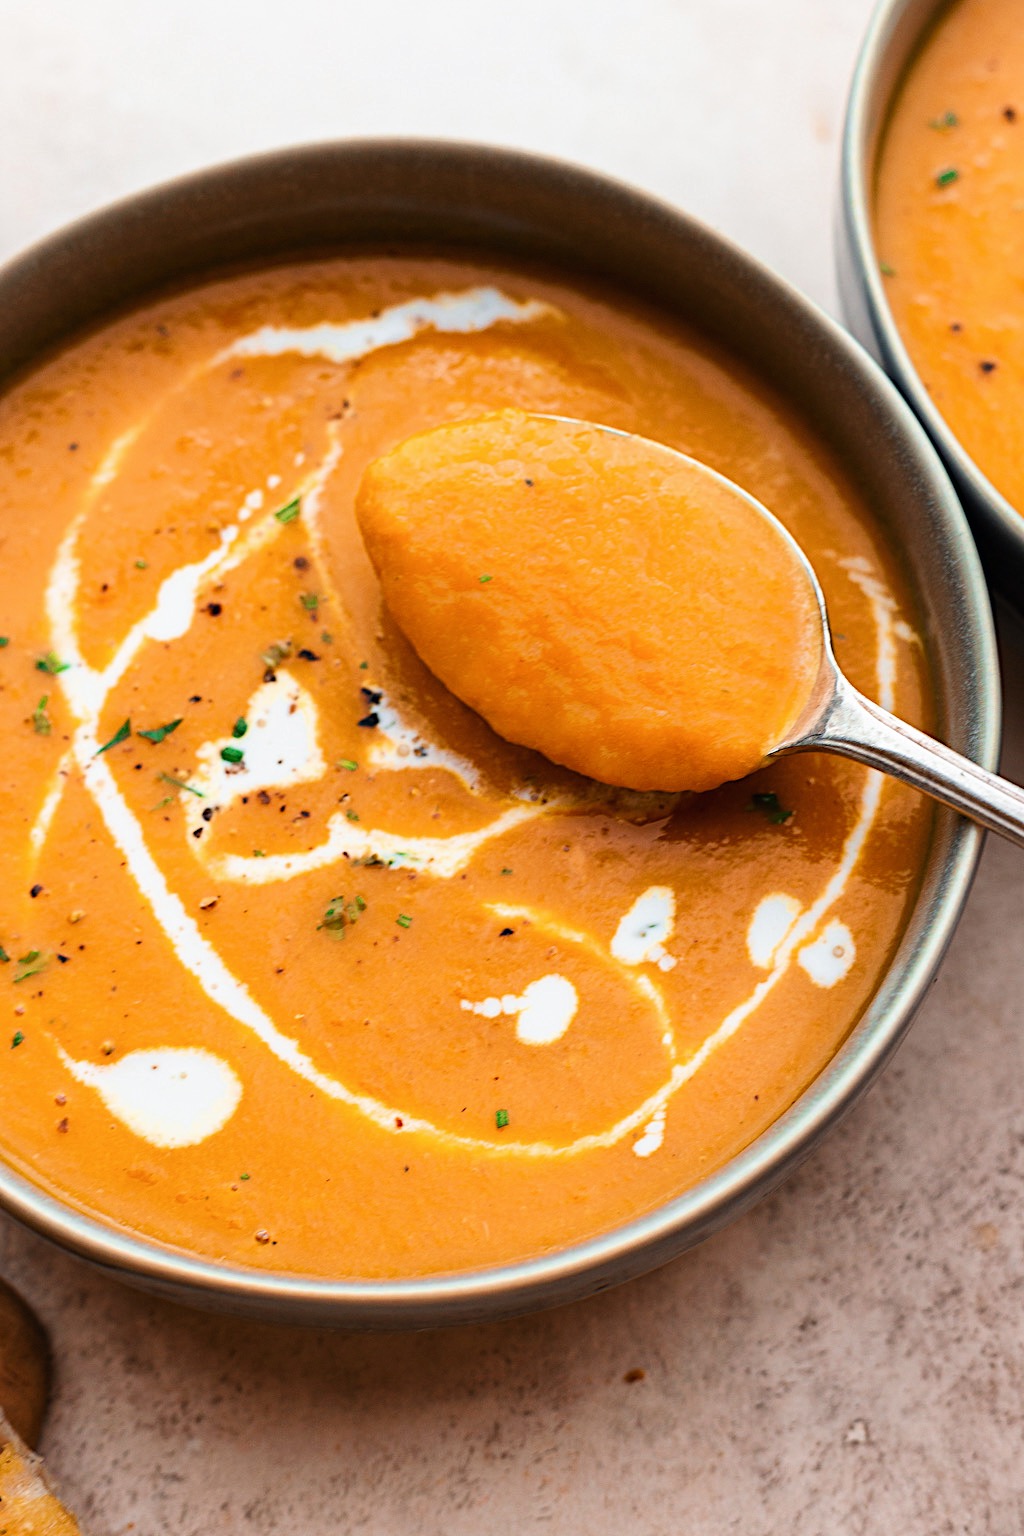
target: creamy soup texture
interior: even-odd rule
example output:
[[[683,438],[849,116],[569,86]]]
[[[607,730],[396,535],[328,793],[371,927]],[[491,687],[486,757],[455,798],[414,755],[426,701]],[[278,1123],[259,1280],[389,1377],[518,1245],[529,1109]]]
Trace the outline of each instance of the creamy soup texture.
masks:
[[[905,80],[888,123],[879,164],[876,203],[877,240],[889,303],[912,360],[936,406],[980,469],[1019,511],[1024,511],[1024,458],[1021,453],[1021,414],[1024,407],[1024,307],[1021,302],[1021,211],[1024,206],[1024,30],[1019,0],[956,0],[941,15]]]
[[[650,1209],[721,1165],[769,1125],[828,1062],[874,993],[917,887],[931,815],[915,793],[837,758],[799,757],[704,796],[610,790],[503,740],[429,673],[390,620],[353,517],[365,467],[409,437],[443,423],[514,408],[604,422],[678,447],[734,479],[778,513],[811,557],[826,591],[840,663],[857,686],[906,718],[927,723],[924,663],[905,582],[841,467],[783,400],[712,344],[606,294],[468,261],[348,257],[221,280],[123,317],[38,368],[0,401],[0,716],[4,734],[0,914],[2,1152],[11,1165],[74,1206],[165,1243],[218,1260],[313,1275],[402,1276],[480,1267],[561,1247]]]

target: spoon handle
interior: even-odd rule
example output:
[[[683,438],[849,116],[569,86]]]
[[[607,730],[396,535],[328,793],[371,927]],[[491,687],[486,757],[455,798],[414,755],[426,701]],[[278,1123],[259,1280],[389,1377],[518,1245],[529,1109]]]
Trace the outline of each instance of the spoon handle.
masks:
[[[813,731],[799,744],[802,748],[828,751],[850,758],[905,781],[1020,846],[1024,846],[1024,789],[990,772],[894,716],[860,694],[845,678],[839,677],[831,704]]]

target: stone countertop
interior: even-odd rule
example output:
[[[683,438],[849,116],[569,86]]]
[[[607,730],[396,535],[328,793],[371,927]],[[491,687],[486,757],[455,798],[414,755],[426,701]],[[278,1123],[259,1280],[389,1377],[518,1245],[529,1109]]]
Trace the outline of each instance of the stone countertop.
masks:
[[[993,839],[944,969],[908,1041],[877,1087],[793,1178],[740,1222],[662,1271],[580,1305],[515,1322],[443,1333],[377,1337],[303,1333],[194,1314],[125,1290],[0,1220],[0,1268],[34,1303],[53,1333],[58,1387],[43,1447],[66,1494],[98,1536],[263,1533],[470,1536],[492,1533],[796,1536],[1009,1536],[1024,1529],[1022,1238],[1024,1234],[1024,1046],[1022,1042],[1024,858]],[[350,134],[415,133],[505,142],[566,156],[629,179],[705,217],[835,312],[830,243],[842,103],[870,0],[521,0],[482,7],[474,0],[385,0],[359,8],[344,0],[176,0],[176,4],[0,0],[0,257],[99,203],[183,170],[283,143]],[[1024,781],[1024,627],[1003,613],[1002,646],[1009,687],[1005,772]]]

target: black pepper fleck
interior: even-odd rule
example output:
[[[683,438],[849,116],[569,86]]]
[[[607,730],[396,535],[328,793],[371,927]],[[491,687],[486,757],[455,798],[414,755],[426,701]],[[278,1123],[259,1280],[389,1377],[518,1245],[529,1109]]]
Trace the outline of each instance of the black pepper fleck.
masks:
[[[35,898],[40,894],[41,894],[44,888],[41,884],[34,884],[30,890],[30,897]]]
[[[379,722],[379,716],[376,711],[372,711],[368,714],[357,721],[358,726],[366,728],[374,728],[378,726]]]

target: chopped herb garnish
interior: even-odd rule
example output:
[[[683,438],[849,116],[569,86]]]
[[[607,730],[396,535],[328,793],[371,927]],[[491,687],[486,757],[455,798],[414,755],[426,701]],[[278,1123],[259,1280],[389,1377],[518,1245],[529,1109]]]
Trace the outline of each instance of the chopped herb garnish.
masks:
[[[505,876],[513,874],[513,871],[511,867],[504,867],[500,870],[501,875]]]
[[[360,662],[359,667],[360,670],[366,670],[368,667],[368,661],[364,660]]]
[[[483,574],[479,576],[479,581],[482,585],[493,580],[493,575],[489,574]]]
[[[18,1047],[23,1043],[25,1036],[21,1030],[17,1030],[14,1034],[11,1041],[11,1048],[14,1049]]]
[[[42,972],[49,963],[49,956],[38,950],[31,950],[18,959],[17,963],[20,969],[13,979],[15,984],[19,983]]]
[[[401,913],[397,916],[396,921],[397,925],[407,930],[411,925],[412,921],[412,917],[407,914]]]
[[[239,1175],[240,1181],[246,1181],[250,1180],[251,1176],[248,1172]]]
[[[174,786],[181,790],[188,792],[200,798],[206,798],[205,792],[172,775],[165,773],[159,773],[158,779]]]
[[[9,645],[10,641],[10,637],[6,636],[0,636],[0,649],[5,648]]]
[[[275,519],[282,524],[287,524],[293,521],[299,516],[301,507],[301,497],[296,497],[274,513]]]
[[[356,771],[359,765],[356,760],[343,758],[338,761],[337,766],[348,771]]]
[[[761,811],[772,824],[781,824],[785,822],[793,815],[793,811],[782,807],[775,792],[761,792],[753,794],[748,811]]]
[[[248,721],[243,717],[238,717],[235,722],[232,728],[232,736],[236,739],[240,739],[245,736],[248,730]]]
[[[896,275],[896,271],[894,267],[887,262],[883,261],[879,263],[879,271],[884,276],[892,277]]]
[[[321,632],[321,642],[328,645],[333,643],[333,635],[325,630]]]
[[[221,749],[220,754],[221,759],[227,763],[234,765],[241,764],[244,759],[244,751],[239,748],[230,746],[226,746]]]
[[[958,180],[960,174],[957,168],[952,167],[948,167],[936,174],[935,181],[937,186],[942,188],[952,184]]]
[[[34,730],[39,735],[50,735],[52,728],[52,724],[47,713],[49,695],[44,695],[40,699],[31,717]]]
[[[10,962],[10,957],[2,945],[0,945],[0,963],[6,964]]]
[[[346,811],[346,818],[353,822],[358,822],[360,818],[357,812],[351,809]]]
[[[182,724],[182,717],[180,717],[151,730],[138,730],[136,734],[156,744],[160,743]]]
[[[264,858],[267,856],[265,850],[261,849],[253,849],[252,856],[255,858]]]
[[[315,593],[303,593],[301,596],[301,601],[304,608],[309,611],[315,612],[319,604],[319,596]]]
[[[111,738],[103,745],[99,747],[94,755],[101,755],[128,738],[131,734],[131,727],[130,720],[126,719]]]
[[[262,654],[261,658],[268,667],[274,668],[291,655],[292,647],[290,640],[272,642]]]
[[[356,922],[367,906],[365,898],[357,894],[352,902],[346,903],[341,895],[333,898],[326,909],[322,921],[317,925],[318,929],[325,929],[337,936],[342,936],[345,928]]]
[[[497,1109],[495,1116],[495,1121],[497,1129],[503,1129],[507,1127],[509,1123],[509,1114],[507,1110],[503,1109]]]
[[[63,662],[51,650],[42,657],[36,660],[36,669],[52,675],[57,675],[70,668],[70,663]]]
[[[959,120],[957,115],[952,111],[948,110],[938,117],[929,121],[929,127],[938,131],[946,131],[959,125]]]
[[[141,571],[148,569],[148,562],[145,560],[140,558],[135,560],[134,564],[136,569]]]

